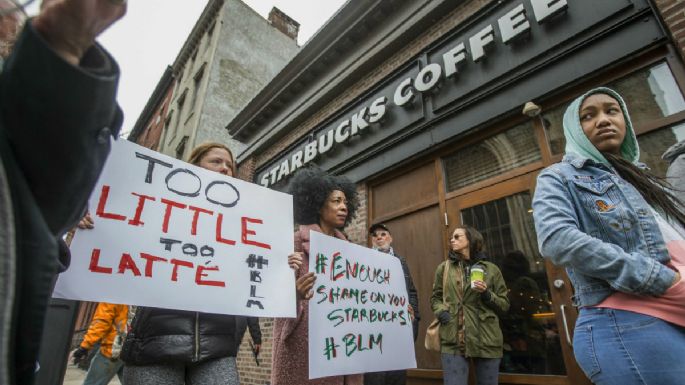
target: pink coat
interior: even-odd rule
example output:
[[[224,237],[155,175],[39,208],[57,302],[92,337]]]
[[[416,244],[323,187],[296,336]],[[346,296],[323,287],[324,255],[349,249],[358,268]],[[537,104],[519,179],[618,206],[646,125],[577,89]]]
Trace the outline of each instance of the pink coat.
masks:
[[[297,318],[279,318],[275,319],[273,342],[273,360],[272,364],[271,385],[363,385],[363,375],[334,376],[310,380],[308,378],[308,300],[297,300]],[[304,252],[304,260],[302,265],[296,273],[296,278],[308,272],[309,262],[309,250],[310,230],[321,232],[320,226],[315,225],[301,225],[295,235],[295,251]],[[340,239],[347,240],[341,232],[336,230],[335,237]]]

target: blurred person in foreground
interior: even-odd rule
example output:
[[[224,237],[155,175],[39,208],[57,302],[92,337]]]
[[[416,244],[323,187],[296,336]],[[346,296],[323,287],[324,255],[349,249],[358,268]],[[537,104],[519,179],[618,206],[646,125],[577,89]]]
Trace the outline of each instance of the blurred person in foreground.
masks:
[[[23,8],[14,0],[0,0],[0,70],[1,72],[4,61],[9,55],[13,47],[17,37],[27,18],[27,16]]]
[[[62,237],[82,217],[89,196],[110,150],[110,137],[117,137],[123,117],[115,101],[119,72],[116,62],[104,49],[95,43],[95,37],[126,13],[126,1],[108,0],[43,0],[40,15],[28,21],[17,38],[12,52],[4,62],[0,80],[0,355],[0,384],[32,384],[38,367],[37,360],[47,305],[57,274],[68,266],[70,258]],[[9,13],[22,12],[17,8],[1,10],[4,29]]]

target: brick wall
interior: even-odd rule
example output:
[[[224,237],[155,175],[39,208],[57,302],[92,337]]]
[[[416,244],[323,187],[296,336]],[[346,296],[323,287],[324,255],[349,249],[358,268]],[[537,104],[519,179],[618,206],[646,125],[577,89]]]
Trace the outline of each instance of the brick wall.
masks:
[[[357,189],[359,204],[356,216],[345,228],[345,232],[351,242],[366,246],[368,237],[367,234],[367,217],[368,219],[367,210],[367,202],[368,198],[367,193],[367,187],[365,183],[357,184]]]
[[[661,14],[663,19],[675,41],[676,46],[682,58],[685,58],[685,1],[681,0],[653,0]]]
[[[254,177],[255,169],[255,162],[254,158],[250,158],[239,164],[237,172],[237,178],[247,181],[252,181]]]
[[[144,130],[138,137],[137,143],[153,150],[158,150],[159,144],[169,111],[169,108],[173,94],[173,81],[166,90],[166,94],[159,105],[156,107],[156,111],[152,114]]]
[[[249,344],[251,338],[248,330],[245,333],[237,357],[237,363],[241,385],[264,385],[270,382],[271,365],[273,334],[273,318],[260,318],[260,326],[262,334],[262,343],[259,356],[260,366],[257,366]]]

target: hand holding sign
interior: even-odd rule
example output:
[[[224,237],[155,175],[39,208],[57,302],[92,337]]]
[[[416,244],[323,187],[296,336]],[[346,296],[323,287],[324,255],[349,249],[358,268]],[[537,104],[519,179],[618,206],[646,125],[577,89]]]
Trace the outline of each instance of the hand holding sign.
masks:
[[[55,297],[227,314],[262,316],[294,316],[295,293],[282,288],[294,286],[294,277],[284,256],[292,252],[292,202],[289,196],[182,162],[123,140],[113,142],[112,153],[90,200],[90,212],[97,225],[93,230],[77,232],[72,243],[72,265],[59,279],[54,292]]]
[[[288,257],[288,263],[291,268],[296,271],[300,268],[302,264],[304,259],[303,257],[303,253],[299,252],[291,253]]]
[[[310,270],[316,273],[317,283],[314,289],[314,297],[309,304],[309,379],[334,375],[416,368],[410,310],[404,276],[400,261],[396,257],[336,239],[316,232],[311,232]]]
[[[312,289],[316,279],[314,272],[308,272],[297,279],[296,284],[296,288],[298,299],[310,300],[313,295]]]

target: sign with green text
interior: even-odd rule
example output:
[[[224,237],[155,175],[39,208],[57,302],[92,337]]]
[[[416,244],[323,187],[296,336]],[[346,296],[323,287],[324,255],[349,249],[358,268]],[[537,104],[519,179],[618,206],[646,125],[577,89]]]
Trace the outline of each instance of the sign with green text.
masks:
[[[401,263],[397,257],[311,231],[310,260],[309,271],[315,272],[314,294],[309,304],[309,379],[337,375],[415,368],[416,364],[408,297]]]

